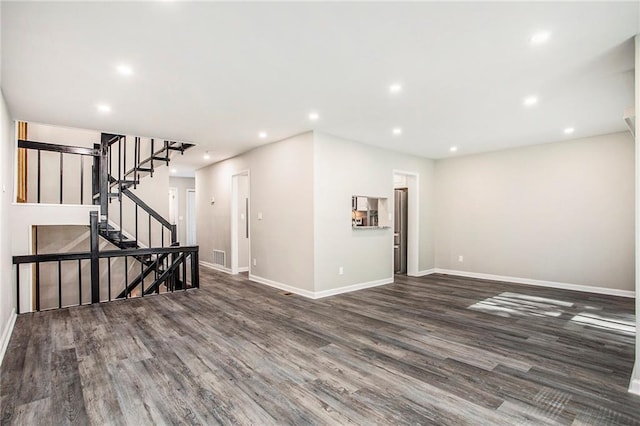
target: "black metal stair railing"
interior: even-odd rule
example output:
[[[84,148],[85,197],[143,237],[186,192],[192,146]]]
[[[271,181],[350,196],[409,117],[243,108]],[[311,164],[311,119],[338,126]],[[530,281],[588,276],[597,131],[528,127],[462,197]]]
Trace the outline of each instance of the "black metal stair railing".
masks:
[[[98,157],[100,154],[99,150],[83,147],[62,145],[39,142],[27,140],[18,140],[18,148],[23,148],[30,152],[35,152],[37,161],[35,186],[36,184],[36,195],[35,200],[31,199],[27,201],[34,201],[41,204],[43,195],[42,170],[43,152],[59,153],[58,166],[59,170],[58,193],[59,195],[58,200],[59,204],[71,204],[70,200],[84,205],[85,199],[85,157]],[[79,190],[77,197],[73,194],[64,196],[64,188],[65,176],[69,179],[74,177],[65,172],[65,164],[69,164],[64,158],[76,157],[79,162]]]
[[[133,297],[140,297],[167,292],[171,292],[199,287],[198,246],[179,246],[142,249],[127,249],[103,251],[98,251],[98,212],[91,212],[90,218],[91,228],[90,252],[63,253],[14,256],[13,262],[16,266],[16,277],[17,313],[20,313],[21,265],[30,264],[34,265],[35,311],[91,303],[95,303]],[[58,265],[57,284],[57,303],[51,306],[42,306],[42,277],[40,273],[41,264],[53,263]],[[77,262],[78,266],[77,287],[63,285],[61,275],[62,263]],[[112,283],[111,262],[122,258],[124,265],[124,278],[114,290]],[[141,256],[149,256],[154,261],[146,266],[141,263],[141,273],[130,277],[130,258],[136,259]],[[88,302],[83,300],[82,262],[89,263],[90,298]],[[107,259],[106,285],[101,278],[100,259]],[[63,299],[68,299],[66,292],[77,296],[77,303],[69,303],[63,306]],[[125,288],[114,297],[115,289]],[[145,288],[145,278],[151,278],[149,283]],[[132,294],[138,289],[137,295]]]
[[[156,167],[169,165],[172,152],[184,153],[192,144],[170,141],[157,142],[152,138],[146,147],[138,136],[134,138],[133,144],[128,143],[125,135],[102,133],[100,143],[91,148],[68,146],[21,140],[17,143],[19,147],[37,151],[37,203],[41,202],[42,151],[59,152],[60,187],[58,200],[63,204],[64,170],[64,155],[80,155],[80,204],[84,204],[84,157],[89,156],[93,158],[91,174],[91,202],[100,207],[100,217],[96,211],[91,214],[91,251],[79,253],[15,256],[17,289],[19,298],[20,280],[20,264],[33,263],[34,269],[36,310],[40,310],[40,263],[57,262],[58,290],[58,307],[62,307],[62,262],[78,261],[78,304],[82,304],[82,281],[83,261],[91,263],[91,303],[102,301],[100,290],[99,259],[107,258],[107,291],[106,300],[112,300],[111,271],[111,259],[123,258],[124,267],[124,287],[116,289],[117,298],[128,298],[135,294],[142,296],[155,292],[166,291],[198,286],[198,247],[179,247],[176,225],[172,224],[133,192],[144,176],[153,177]],[[120,249],[99,252],[97,243],[99,235]],[[117,199],[118,222],[110,221],[109,206]],[[130,261],[139,263],[140,271],[129,280]],[[133,214],[133,224],[124,222],[125,204]],[[187,269],[191,269],[191,277],[187,279]],[[142,248],[145,235],[147,248]]]

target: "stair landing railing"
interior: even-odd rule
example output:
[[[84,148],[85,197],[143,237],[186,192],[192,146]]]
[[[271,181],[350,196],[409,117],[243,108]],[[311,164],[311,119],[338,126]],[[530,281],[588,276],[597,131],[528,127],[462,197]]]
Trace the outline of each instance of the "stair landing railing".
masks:
[[[17,313],[21,312],[20,296],[21,288],[21,266],[32,264],[34,269],[29,268],[27,273],[33,273],[35,294],[33,294],[35,311],[78,305],[98,303],[124,298],[141,297],[180,290],[185,290],[199,287],[198,246],[181,246],[118,250],[99,251],[98,238],[98,212],[94,211],[90,213],[90,251],[84,252],[26,255],[13,257],[13,262],[16,266],[16,299]],[[43,281],[40,271],[43,264],[57,264],[57,304],[42,306]],[[77,287],[62,282],[62,265],[69,262],[77,262],[78,268]],[[124,263],[124,280],[114,287],[112,283],[112,262],[119,259]],[[83,262],[85,266],[89,262],[89,298],[83,296]],[[148,256],[149,262],[140,262],[140,270],[133,270],[132,263],[142,256]],[[106,259],[107,270],[105,280],[101,279],[100,259]],[[78,300],[65,303],[62,300],[70,300],[67,293],[72,293]],[[51,294],[51,288],[45,289]]]

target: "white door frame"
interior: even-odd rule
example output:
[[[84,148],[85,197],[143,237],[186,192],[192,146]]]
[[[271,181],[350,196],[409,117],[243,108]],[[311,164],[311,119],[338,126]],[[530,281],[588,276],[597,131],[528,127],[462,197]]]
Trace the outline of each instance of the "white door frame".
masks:
[[[191,209],[193,208],[195,211],[195,205],[192,207],[189,204],[189,193],[195,193],[195,189],[188,188],[185,192],[186,192],[185,196],[186,208],[186,215],[185,240],[184,244],[187,244],[188,237],[192,228],[196,226],[195,219],[195,214],[194,216],[194,220],[192,224],[191,217]],[[197,244],[197,238],[194,231],[194,238],[193,245]],[[195,201],[195,196],[194,199]]]
[[[251,272],[251,232],[250,225],[251,193],[250,169],[248,169],[233,174],[231,177],[231,245],[231,274],[238,274],[239,272],[238,260],[239,256],[238,249],[238,214],[239,210],[238,201],[238,182],[237,178],[240,176],[247,176],[249,185],[249,210],[247,213],[247,219],[249,226],[249,250],[248,261],[249,275]]]
[[[169,187],[169,196],[173,192],[175,195],[175,199],[170,204],[170,215],[173,213],[174,220],[174,224],[176,225],[176,238],[179,242],[180,229],[181,225],[179,223],[179,191],[177,187]],[[173,212],[171,210],[173,204]]]
[[[391,180],[393,187],[395,188],[394,175],[405,175],[408,191],[407,224],[407,276],[419,276],[419,243],[420,239],[419,230],[420,205],[419,198],[419,173],[393,169]],[[391,266],[392,276],[395,276],[393,257],[394,259],[393,239],[392,237],[391,248]],[[395,223],[393,215],[395,215],[395,209],[390,209],[393,211],[391,224]]]

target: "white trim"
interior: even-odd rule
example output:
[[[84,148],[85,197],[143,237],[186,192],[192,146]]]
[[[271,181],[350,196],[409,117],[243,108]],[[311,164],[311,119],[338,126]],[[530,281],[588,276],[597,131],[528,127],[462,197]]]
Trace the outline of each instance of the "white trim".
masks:
[[[465,277],[483,279],[495,281],[507,282],[537,286],[548,287],[576,291],[586,292],[616,296],[634,298],[636,293],[633,291],[590,286],[558,282],[540,280],[525,278],[505,276],[454,270],[435,268],[435,273],[453,275]]]
[[[231,175],[231,210],[230,214],[231,222],[231,233],[230,237],[231,247],[230,259],[231,269],[231,273],[235,275],[240,272],[240,267],[238,266],[239,250],[238,217],[239,210],[238,201],[238,178],[241,176],[247,176],[249,189],[249,200],[251,199],[250,192],[251,192],[250,169],[245,169]],[[249,230],[249,243],[248,263],[251,264],[251,243],[250,239],[251,235],[251,228]],[[250,211],[248,210],[246,219],[248,222],[250,228]],[[251,201],[249,201],[249,210],[250,208]]]
[[[355,284],[343,287],[332,289],[315,292],[313,298],[317,299],[340,294],[370,288],[388,284],[392,284],[394,280],[393,276],[388,278],[367,282]]]
[[[628,392],[638,395],[640,395],[640,378],[636,378],[636,366],[634,365],[628,390]]]
[[[11,312],[9,320],[4,329],[0,343],[0,366],[4,358],[5,353],[7,349],[8,345],[15,323],[17,316],[15,312],[15,307]]]
[[[395,175],[403,175],[406,179],[406,184],[408,191],[407,220],[407,275],[412,276],[418,276],[419,272],[419,252],[420,230],[420,190],[419,185],[420,177],[419,173],[402,170],[392,169],[392,193],[394,195],[393,189],[395,189],[394,178]],[[392,276],[394,272],[394,260],[393,238],[392,236],[391,251],[391,264]],[[395,203],[393,203],[393,207],[389,207],[392,213],[392,228],[394,228],[395,218]],[[394,200],[393,195],[391,200]]]
[[[409,276],[418,277],[429,275],[436,273],[436,268],[431,268],[431,269],[419,271],[414,275],[409,275],[408,273]]]
[[[191,188],[187,188],[185,192],[185,202],[186,216],[185,244],[189,245],[188,238],[192,228],[194,235],[194,240],[191,245],[197,245],[197,230],[195,220],[195,196],[196,190]],[[189,199],[189,194],[194,192],[194,206],[190,206]],[[190,220],[191,216],[191,210],[194,210],[194,221]]]
[[[247,272],[249,271],[249,267],[247,266],[245,267],[240,267],[238,268],[238,272]]]
[[[282,290],[297,294],[309,298],[315,298],[315,293],[312,291],[301,289],[294,287],[278,282],[274,281],[261,277],[249,273],[249,280],[252,281]]]
[[[231,269],[213,264],[208,262],[203,261],[199,261],[200,266],[204,266],[217,271],[222,272],[229,274],[231,274]]]
[[[177,233],[176,237],[179,239],[181,224],[179,224],[179,214],[180,210],[179,205],[180,200],[179,193],[179,189],[176,187],[168,187],[168,195],[170,195],[172,191],[175,193],[175,202],[170,203],[170,208],[172,203],[174,207],[173,210],[175,211],[173,212],[174,218],[174,224],[169,221],[172,225],[176,225],[176,233]],[[171,210],[169,214],[171,215]]]
[[[317,299],[340,294],[379,286],[393,283],[394,281],[393,277],[367,282],[355,284],[343,287],[332,289],[315,292],[298,288],[282,283],[278,282],[254,275],[249,274],[249,280],[272,287],[300,295],[312,299]]]

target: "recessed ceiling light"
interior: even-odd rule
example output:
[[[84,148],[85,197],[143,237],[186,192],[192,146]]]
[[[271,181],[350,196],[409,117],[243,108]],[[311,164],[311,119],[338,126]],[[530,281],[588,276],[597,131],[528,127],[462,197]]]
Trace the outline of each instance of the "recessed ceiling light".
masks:
[[[206,152],[203,156],[203,157],[205,160],[209,160],[210,158],[210,156],[208,152]]]
[[[258,136],[260,137],[258,138],[265,139],[267,137],[267,133],[263,131],[261,132],[259,132]]]
[[[455,152],[459,149],[455,146],[450,147],[450,152]]]
[[[107,113],[111,112],[111,108],[109,105],[105,104],[99,104],[96,106],[98,111],[102,113]]]
[[[402,85],[398,83],[395,83],[389,86],[389,92],[392,94],[396,94],[402,91]]]
[[[123,64],[121,64],[116,67],[116,68],[119,74],[126,76],[132,75],[133,74],[133,70],[129,65]]]
[[[171,173],[175,173],[173,174],[177,173],[177,169],[173,168],[171,169]]]
[[[550,38],[551,33],[548,31],[541,31],[532,35],[529,40],[531,45],[539,45],[544,43],[548,41]]]
[[[572,127],[567,127],[569,128],[565,128],[564,131],[565,134],[572,134],[574,132],[574,128]]]
[[[393,127],[392,133],[395,135],[401,135],[402,133],[402,128],[398,127],[394,128]]]
[[[309,120],[314,121],[318,120],[319,118],[319,114],[316,112],[310,112],[308,116]]]
[[[529,96],[525,98],[524,97],[523,104],[525,106],[532,106],[538,103],[538,98],[535,96]]]

